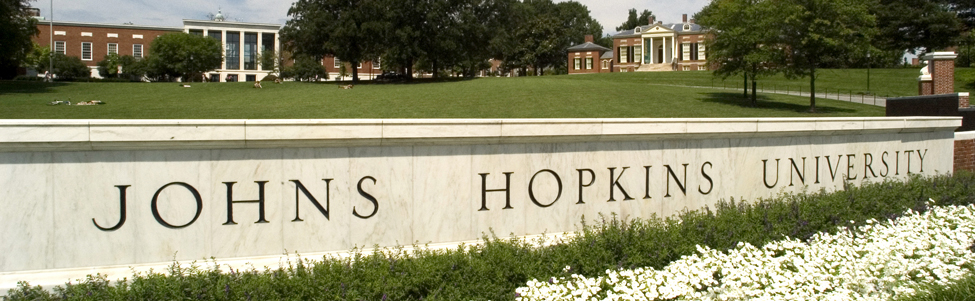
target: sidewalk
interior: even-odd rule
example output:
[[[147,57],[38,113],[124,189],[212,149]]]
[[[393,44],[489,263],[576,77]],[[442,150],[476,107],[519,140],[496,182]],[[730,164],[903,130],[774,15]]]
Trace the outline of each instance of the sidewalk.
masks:
[[[824,90],[817,90],[816,98],[829,99],[852,102],[886,107],[886,98],[873,95],[864,95],[828,93]],[[768,89],[760,88],[757,93],[762,93],[788,95],[805,97],[809,97],[810,93],[806,90],[805,92],[773,89]],[[721,87],[699,86],[676,85],[666,84],[652,84],[650,85],[679,87],[703,89],[731,90],[742,91],[742,87]]]

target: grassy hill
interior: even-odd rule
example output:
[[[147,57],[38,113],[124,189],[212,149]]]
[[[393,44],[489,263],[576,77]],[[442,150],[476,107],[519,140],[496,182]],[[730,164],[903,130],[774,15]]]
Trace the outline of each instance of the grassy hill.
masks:
[[[742,78],[714,78],[710,72],[665,72],[661,73],[622,73],[587,75],[508,78],[487,78],[436,82],[424,81],[408,84],[381,84],[365,82],[350,90],[337,89],[337,83],[304,83],[264,84],[264,89],[254,89],[252,83],[192,83],[189,89],[175,83],[60,83],[52,84],[17,81],[0,82],[0,119],[130,119],[135,118],[168,119],[373,118],[618,118],[655,117],[782,117],[883,116],[883,108],[831,100],[817,99],[818,114],[808,114],[808,98],[774,94],[759,94],[759,106],[753,109],[741,96]],[[871,89],[874,95],[908,96],[916,94],[916,69],[876,69],[871,71]],[[817,92],[856,94],[866,92],[866,70],[823,70],[817,81]],[[808,92],[808,79],[790,80],[777,76],[759,80],[762,88],[794,91],[800,88]],[[47,106],[54,99],[77,101],[101,100],[108,104],[97,106]],[[971,69],[959,69],[958,91],[967,91],[964,81],[975,76]]]

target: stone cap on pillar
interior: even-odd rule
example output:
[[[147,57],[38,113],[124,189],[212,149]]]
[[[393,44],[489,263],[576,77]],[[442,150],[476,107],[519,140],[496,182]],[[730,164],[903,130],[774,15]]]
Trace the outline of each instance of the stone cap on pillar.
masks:
[[[925,60],[953,60],[957,58],[957,54],[956,53],[952,51],[947,51],[949,52],[937,52],[929,53],[923,56],[922,59]]]

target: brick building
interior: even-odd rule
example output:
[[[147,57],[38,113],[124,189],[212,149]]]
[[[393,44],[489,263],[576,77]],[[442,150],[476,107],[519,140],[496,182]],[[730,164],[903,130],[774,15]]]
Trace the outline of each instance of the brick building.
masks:
[[[648,21],[650,25],[639,26],[633,29],[620,32],[612,36],[613,42],[613,48],[599,56],[600,66],[597,71],[602,73],[604,68],[612,72],[672,71],[709,70],[706,60],[706,50],[705,41],[708,34],[706,30],[684,14],[681,23],[671,23],[665,24],[656,20],[652,15]],[[574,70],[574,59],[579,52],[573,52],[574,47],[579,47],[585,44],[568,48],[569,56],[569,73],[597,73]]]
[[[568,48],[568,74],[575,74],[600,73],[606,73],[611,72],[611,65],[606,65],[602,58],[605,53],[612,52],[609,48],[604,47],[594,43],[592,34],[585,37],[585,43]]]
[[[92,69],[93,75],[97,77],[97,63],[109,54],[130,55],[140,59],[147,55],[151,43],[156,37],[169,33],[180,32],[183,28],[173,27],[145,26],[122,24],[106,24],[60,21],[53,21],[53,28],[54,52],[81,58],[84,63]],[[51,46],[51,21],[39,20],[38,24],[39,34],[33,38],[34,42],[42,46]]]

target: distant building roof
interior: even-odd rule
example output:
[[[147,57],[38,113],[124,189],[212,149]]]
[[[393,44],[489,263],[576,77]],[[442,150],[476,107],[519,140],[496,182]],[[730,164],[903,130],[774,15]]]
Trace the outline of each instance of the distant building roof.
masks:
[[[54,21],[52,25],[59,26],[68,26],[87,27],[110,28],[138,29],[147,30],[174,31],[181,31],[184,29],[177,27],[152,26],[125,24],[115,24],[93,23],[84,22],[62,21]],[[37,25],[47,25],[52,22],[48,20],[39,20]]]
[[[611,50],[606,52],[599,58],[602,59],[612,59],[615,57],[614,53],[615,52]]]
[[[592,51],[609,51],[610,49],[597,44],[595,44],[591,42],[587,42],[582,44],[574,46],[567,48],[567,51],[571,52]]]
[[[656,26],[660,26],[674,31],[678,33],[696,33],[704,31],[704,27],[698,24],[692,23],[670,23],[666,24],[655,24],[639,26],[636,28],[619,32],[612,36],[614,38],[621,38],[634,36],[638,36],[642,33]],[[639,32],[635,31],[639,28]]]

